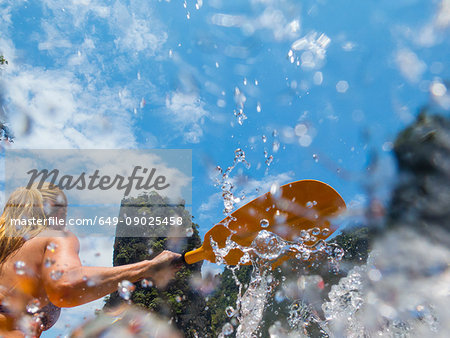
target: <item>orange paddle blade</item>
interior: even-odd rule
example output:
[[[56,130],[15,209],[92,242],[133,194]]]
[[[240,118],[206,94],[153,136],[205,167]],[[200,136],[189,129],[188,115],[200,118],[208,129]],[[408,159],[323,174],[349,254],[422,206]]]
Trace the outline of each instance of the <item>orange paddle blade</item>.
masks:
[[[232,213],[231,217],[227,217],[217,224],[205,234],[203,245],[198,249],[188,252],[184,256],[186,263],[192,264],[202,260],[207,260],[211,262],[217,262],[211,243],[211,239],[216,242],[219,248],[225,248],[227,238],[231,235],[231,240],[243,247],[248,247],[262,229],[276,234],[285,240],[291,241],[300,236],[302,231],[317,227],[322,230],[329,229],[328,234],[315,236],[318,240],[326,238],[338,228],[330,224],[330,219],[336,216],[346,208],[344,200],[331,186],[316,180],[301,180],[281,186],[274,194],[269,192],[253,200]],[[238,265],[243,253],[240,249],[232,249],[225,257],[225,262],[229,265]]]

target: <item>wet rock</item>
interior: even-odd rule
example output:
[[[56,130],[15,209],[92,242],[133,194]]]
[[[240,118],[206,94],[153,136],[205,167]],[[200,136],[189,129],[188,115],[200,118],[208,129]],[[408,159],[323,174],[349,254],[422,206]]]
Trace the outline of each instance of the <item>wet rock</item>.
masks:
[[[392,198],[387,222],[389,227],[411,227],[439,241],[449,242],[450,220],[450,119],[441,115],[430,115],[423,111],[412,125],[399,134],[394,146],[395,153],[399,167],[399,179]]]

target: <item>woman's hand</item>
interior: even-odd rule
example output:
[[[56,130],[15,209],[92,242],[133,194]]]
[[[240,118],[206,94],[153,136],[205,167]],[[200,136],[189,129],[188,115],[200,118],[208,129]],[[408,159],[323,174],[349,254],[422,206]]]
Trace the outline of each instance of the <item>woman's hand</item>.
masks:
[[[149,266],[148,270],[146,274],[146,278],[150,278],[153,282],[156,287],[161,288],[165,288],[171,279],[172,280],[174,277],[176,272],[182,267],[182,263],[178,262],[181,256],[180,254],[165,250],[158,255],[156,257],[149,261]]]

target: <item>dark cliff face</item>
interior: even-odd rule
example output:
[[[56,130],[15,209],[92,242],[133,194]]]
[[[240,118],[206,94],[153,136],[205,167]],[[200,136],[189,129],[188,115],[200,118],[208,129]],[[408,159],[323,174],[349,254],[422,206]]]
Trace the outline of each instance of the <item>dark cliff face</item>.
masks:
[[[165,290],[160,290],[154,287],[144,287],[139,283],[135,283],[135,289],[130,298],[134,305],[172,319],[175,326],[187,337],[194,337],[197,333],[206,338],[209,334],[210,312],[205,310],[206,301],[203,295],[191,281],[200,278],[201,262],[183,267],[177,274],[176,277]],[[152,259],[164,250],[171,250],[177,252],[189,251],[200,246],[201,242],[197,225],[193,222],[190,237],[167,237],[162,235],[171,233],[169,229],[161,229],[169,226],[163,224],[157,225],[160,229],[156,229],[146,223],[128,226],[124,221],[117,226],[113,257],[113,266],[133,263],[147,259]],[[155,193],[151,193],[134,198],[123,199],[119,217],[123,218],[126,213],[128,219],[152,217],[180,216],[191,221],[192,217],[182,204],[170,204],[168,200]],[[113,292],[106,301],[105,308],[110,308],[125,302],[117,292]],[[130,234],[145,234],[149,237],[130,237]]]
[[[399,227],[403,226],[412,227],[437,240],[446,240],[447,236],[442,237],[437,234],[450,231],[450,118],[440,115],[432,115],[422,112],[414,123],[398,135],[394,148],[399,168],[399,178],[398,183],[393,193],[389,210],[388,227]]]

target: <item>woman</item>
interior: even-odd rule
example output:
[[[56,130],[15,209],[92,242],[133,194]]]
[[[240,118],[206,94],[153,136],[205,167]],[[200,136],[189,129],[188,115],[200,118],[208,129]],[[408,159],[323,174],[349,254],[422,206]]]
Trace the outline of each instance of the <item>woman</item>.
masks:
[[[7,202],[0,220],[0,336],[8,337],[39,336],[45,330],[49,329],[58,319],[61,307],[72,307],[84,304],[100,298],[117,290],[118,284],[124,280],[134,283],[142,279],[152,279],[156,287],[164,287],[180,267],[179,260],[180,255],[169,251],[164,251],[153,259],[116,267],[83,267],[79,258],[79,242],[76,236],[62,227],[52,226],[48,224],[58,224],[65,219],[67,211],[67,200],[65,195],[58,187],[46,183],[39,191],[35,186],[28,188],[20,188],[13,192]]]

